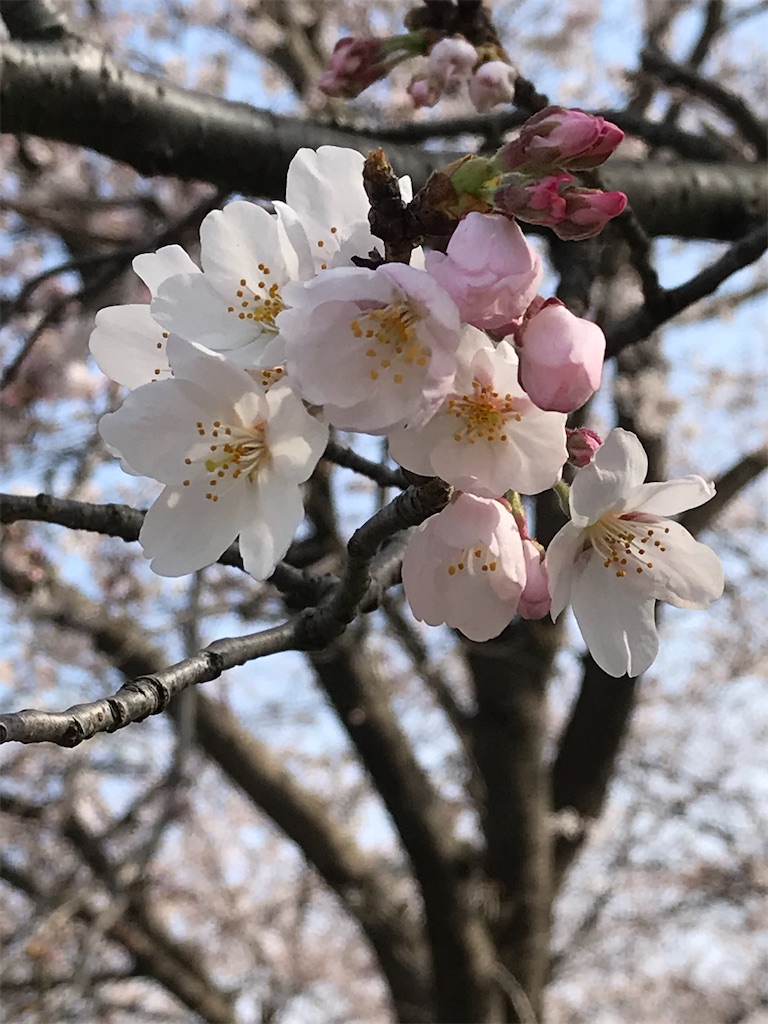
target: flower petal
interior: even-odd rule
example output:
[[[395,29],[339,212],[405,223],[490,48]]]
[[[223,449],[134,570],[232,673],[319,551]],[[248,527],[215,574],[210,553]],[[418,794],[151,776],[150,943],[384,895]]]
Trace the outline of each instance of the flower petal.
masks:
[[[654,614],[655,602],[637,591],[629,577],[619,578],[606,573],[600,557],[587,553],[580,560],[572,579],[571,594],[572,607],[581,633],[593,659],[609,675],[617,678],[626,675],[634,678],[646,671],[657,657],[659,643]]]
[[[240,549],[246,571],[256,580],[262,580],[271,575],[280,559],[285,555],[304,516],[304,509],[300,490],[296,484],[286,483],[263,470],[259,478],[258,487],[249,504],[247,520],[242,523],[240,537]]]
[[[678,607],[704,609],[721,596],[724,588],[724,577],[722,565],[716,553],[709,547],[696,541],[685,528],[671,520],[660,520],[658,529],[665,532],[657,534],[663,539],[658,542],[657,550],[650,549],[649,554],[653,561],[653,569],[645,573],[651,585],[650,593],[653,597]]]
[[[225,297],[234,299],[237,284],[244,278],[250,288],[254,288],[265,273],[270,272],[270,282],[278,282],[281,286],[288,277],[276,218],[261,207],[251,202],[236,201],[205,216],[200,230],[201,246],[201,260],[206,276]]]
[[[182,247],[176,244],[162,247],[155,252],[140,254],[133,259],[132,266],[134,271],[142,280],[151,292],[152,296],[156,295],[159,286],[168,278],[180,274],[201,274],[200,270]]]
[[[135,388],[147,383],[168,378],[171,374],[166,351],[166,331],[151,317],[149,305],[137,304],[104,308],[96,314],[95,327],[91,335],[89,345],[91,353],[102,371],[117,383],[130,388]]]
[[[584,544],[584,536],[583,531],[571,523],[567,523],[556,535],[547,547],[546,560],[549,588],[552,600],[550,612],[554,622],[570,601],[572,579],[576,563]]]
[[[259,324],[247,319],[240,320],[236,314],[230,313],[225,300],[212,284],[207,275],[178,275],[163,282],[151,305],[152,317],[168,331],[190,341],[195,341],[211,349],[226,351],[244,346],[258,337],[264,337],[266,343],[273,335],[264,331]]]
[[[686,477],[666,482],[642,484],[634,489],[624,502],[624,511],[631,510],[657,516],[670,516],[699,506],[712,498],[715,494],[714,484],[708,482],[698,475],[691,475]]]
[[[134,471],[167,484],[181,484],[182,479],[208,475],[202,463],[189,465],[184,460],[188,457],[195,463],[205,459],[209,442],[198,434],[197,422],[202,411],[210,418],[219,418],[226,422],[227,414],[231,415],[231,407],[224,401],[219,402],[200,386],[185,380],[170,379],[154,384],[147,384],[131,392],[117,411],[103,416],[99,424],[99,431],[105,442],[119,452]]]
[[[190,573],[215,562],[234,540],[250,514],[248,499],[249,495],[245,487],[232,487],[219,493],[217,503],[205,498],[207,487],[205,481],[198,481],[185,488],[166,487],[147,513],[139,537],[145,557],[151,560],[151,569],[160,576],[176,577]]]
[[[610,433],[590,464],[577,472],[570,493],[571,520],[578,526],[585,526],[596,521],[606,512],[617,507],[623,510],[622,499],[644,480],[648,466],[647,457],[637,437],[633,434],[617,427]]]

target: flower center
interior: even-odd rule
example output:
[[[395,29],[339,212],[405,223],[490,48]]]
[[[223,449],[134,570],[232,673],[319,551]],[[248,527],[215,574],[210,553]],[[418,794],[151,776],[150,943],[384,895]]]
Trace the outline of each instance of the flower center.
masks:
[[[522,415],[516,410],[513,397],[508,393],[502,396],[489,384],[484,384],[476,378],[473,381],[473,391],[449,400],[446,412],[462,421],[462,428],[452,435],[456,441],[464,440],[473,445],[478,440],[507,442],[508,438],[505,428],[510,421],[521,422]]]
[[[640,574],[647,570],[653,570],[655,564],[648,558],[666,552],[666,547],[663,541],[670,530],[655,519],[645,523],[641,518],[625,518],[609,512],[595,523],[587,527],[585,532],[592,547],[603,560],[604,568],[613,570],[618,578],[626,578],[628,571]]]
[[[371,310],[350,321],[350,330],[355,338],[365,340],[368,345],[364,355],[375,362],[368,374],[371,380],[377,380],[382,370],[389,373],[393,382],[399,385],[404,380],[407,369],[414,366],[422,368],[427,365],[431,352],[429,347],[420,343],[415,326],[421,318],[406,301]]]
[[[447,571],[449,576],[454,577],[457,573],[466,572],[469,576],[477,575],[479,566],[479,572],[494,572],[497,568],[497,562],[495,557],[486,545],[478,541],[475,547],[464,549],[458,553],[456,557],[449,565]]]
[[[263,329],[276,332],[275,317],[286,308],[281,296],[278,282],[268,282],[271,275],[271,269],[261,262],[258,266],[262,276],[254,287],[250,286],[245,278],[241,278],[236,293],[236,304],[227,306],[228,313],[236,314],[239,320],[249,320],[259,324]]]
[[[249,427],[224,425],[218,419],[208,425],[198,420],[196,426],[199,437],[210,437],[209,451],[213,454],[204,460],[204,465],[210,474],[208,482],[209,489],[204,496],[215,503],[219,497],[217,490],[244,475],[252,482],[256,479],[260,469],[269,458],[269,450],[265,439],[266,423],[260,422]],[[194,460],[185,457],[185,465],[192,465]],[[191,480],[183,480],[183,485],[189,487]]]

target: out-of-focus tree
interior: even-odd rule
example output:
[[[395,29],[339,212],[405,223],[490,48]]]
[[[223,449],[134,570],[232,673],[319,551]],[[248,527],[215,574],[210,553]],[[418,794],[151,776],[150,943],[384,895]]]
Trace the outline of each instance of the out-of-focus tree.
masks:
[[[765,4],[715,1],[635,4],[528,1],[495,4],[494,23],[527,84],[511,106],[477,116],[460,94],[416,114],[406,93],[410,63],[351,103],[324,98],[315,85],[338,36],[396,33],[409,4],[286,0],[2,0],[2,276],[4,531],[0,572],[4,605],[2,710],[96,704],[59,715],[3,716],[3,737],[60,744],[6,745],[0,797],[3,953],[0,986],[7,1021],[407,1022],[510,1021],[755,1024],[768,1019],[768,943],[760,910],[766,898],[766,638],[762,623],[768,563],[763,507],[765,368],[758,315],[768,278],[757,261],[765,248]],[[194,254],[201,219],[236,194],[266,202],[283,197],[287,165],[300,146],[384,147],[394,168],[421,188],[432,169],[459,154],[495,148],[530,114],[545,91],[553,102],[605,114],[627,133],[620,152],[602,171],[606,186],[627,192],[633,212],[587,243],[535,236],[558,294],[579,316],[590,309],[607,334],[609,362],[602,391],[573,421],[635,431],[649,455],[651,480],[697,472],[717,480],[717,497],[682,520],[722,555],[728,581],[725,595],[706,617],[673,610],[662,619],[663,654],[644,679],[610,679],[582,650],[569,623],[515,619],[498,639],[481,644],[415,625],[397,587],[401,546],[396,538],[376,557],[341,630],[271,639],[293,615],[343,599],[349,534],[390,500],[400,479],[376,444],[356,454],[337,436],[306,487],[307,527],[269,583],[254,583],[228,560],[176,582],[152,577],[133,542],[154,485],[118,473],[95,428],[120,395],[87,358],[87,340],[100,307],[148,299],[129,266],[134,255],[177,241]],[[563,522],[550,494],[533,509],[538,537],[546,543]],[[85,720],[95,737],[79,746]]]

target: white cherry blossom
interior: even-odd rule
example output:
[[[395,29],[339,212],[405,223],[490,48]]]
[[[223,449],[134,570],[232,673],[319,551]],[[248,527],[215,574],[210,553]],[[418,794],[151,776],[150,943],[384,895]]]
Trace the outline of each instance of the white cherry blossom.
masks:
[[[505,341],[495,346],[476,328],[466,326],[463,333],[455,384],[436,414],[422,427],[395,430],[389,434],[390,455],[405,468],[424,475],[437,475],[461,490],[487,497],[498,497],[511,489],[526,494],[534,494],[555,485],[567,458],[564,414],[543,411],[536,407],[518,384],[518,358],[512,346]]]
[[[610,676],[637,676],[648,669],[659,652],[654,610],[657,599],[679,607],[704,609],[722,594],[724,582],[721,563],[715,553],[666,516],[702,505],[715,494],[714,486],[696,475],[663,483],[643,483],[647,472],[647,458],[636,436],[619,428],[613,430],[587,466],[577,472],[570,493],[570,521],[556,536],[547,550],[547,566],[552,601],[551,614],[555,620],[570,601],[585,643],[598,665]]]
[[[90,350],[101,371],[118,383],[130,388],[169,377],[171,373],[166,351],[166,346],[169,333],[151,316],[149,304],[127,304],[103,309],[96,314],[95,327],[89,342]],[[133,260],[133,269],[154,296],[164,281],[177,274],[201,275],[199,270],[185,251],[179,245],[170,245],[151,253],[141,254]]]
[[[514,617],[526,582],[526,565],[522,542],[515,519],[506,503],[459,493],[445,509],[422,523],[410,537],[403,556],[402,577],[404,592],[414,616],[430,625],[449,624],[471,639],[480,642],[497,636]]]
[[[402,423],[423,423],[434,413],[453,384],[460,333],[459,315],[453,300],[427,272],[399,263],[389,263],[374,270],[357,267],[330,269],[303,285],[293,284],[286,292],[289,307],[278,317],[278,327],[284,340],[288,372],[307,401],[324,407],[328,421],[339,428],[381,434]]]
[[[267,578],[288,548],[304,514],[299,485],[309,478],[326,445],[328,429],[311,416],[288,382],[280,381],[266,391],[250,374],[216,354],[171,335],[167,349],[174,378],[136,388],[116,412],[103,417],[99,427],[102,437],[137,472],[167,485],[146,515],[139,539],[154,572],[164,576],[181,576],[214,562],[238,536],[245,569],[257,579]]]
[[[151,305],[151,315],[166,331],[225,354],[229,360],[245,367],[271,366],[282,362],[282,352],[275,321],[284,304],[281,290],[299,275],[299,258],[277,218],[258,205],[244,201],[236,201],[205,216],[200,229],[202,274],[179,274],[165,280],[159,287]]]

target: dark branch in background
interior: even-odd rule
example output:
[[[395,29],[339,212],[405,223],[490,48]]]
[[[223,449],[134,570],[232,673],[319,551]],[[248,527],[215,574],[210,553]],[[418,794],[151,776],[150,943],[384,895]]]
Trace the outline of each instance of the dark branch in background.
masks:
[[[634,313],[618,323],[607,328],[605,332],[607,341],[606,357],[615,356],[627,346],[648,337],[655,329],[685,309],[701,299],[710,296],[730,275],[759,259],[768,246],[768,227],[762,226],[754,229],[730,248],[722,256],[684,284],[672,289],[661,291]]]
[[[336,824],[323,801],[300,786],[265,746],[242,725],[232,710],[197,691],[195,741],[239,789],[261,808],[300,849],[332,890],[336,892],[352,916],[357,919],[375,951],[390,986],[400,1021],[417,1021],[419,1009],[427,1003],[425,949],[414,916],[395,896],[387,880],[380,877],[380,865],[373,867],[346,832]],[[111,615],[74,588],[54,581],[34,582],[24,574],[0,567],[0,580],[6,589],[22,598],[36,601],[43,591],[43,600],[35,609],[36,616],[84,635],[126,677],[150,677],[166,660],[164,653],[149,643],[131,619]],[[177,701],[169,706],[170,717],[177,717]]]
[[[273,198],[283,198],[288,164],[299,148],[331,144],[354,148],[366,154],[380,145],[377,137],[283,116],[183,89],[123,66],[94,48],[69,44],[59,46],[10,43],[2,44],[3,73],[0,85],[4,130],[13,134],[33,134],[86,147],[129,164],[143,175],[161,174],[211,182],[226,190]],[[725,165],[676,163],[669,165],[613,159],[602,169],[606,188],[624,190],[648,235],[734,240],[767,210],[764,169],[741,163]],[[428,153],[405,146],[389,146],[386,154],[398,175],[409,174],[419,189],[432,171],[463,153]]]
[[[52,42],[74,37],[65,20],[59,12],[54,0],[0,0],[0,14],[12,38],[24,41]]]
[[[136,255],[156,249],[173,242],[183,235],[190,226],[199,224],[206,214],[220,205],[226,193],[218,191],[196,204],[191,210],[154,238],[144,238],[130,246],[124,246],[115,252],[99,254],[94,260],[88,257],[74,261],[75,269],[81,271],[91,263],[101,264],[77,292],[62,297],[46,312],[5,369],[0,380],[0,392],[16,379],[25,359],[45,329],[58,320],[71,303],[81,301],[97,293],[119,277]],[[23,287],[17,298],[4,313],[2,324],[6,323],[17,312],[21,311],[27,298],[35,286],[48,275],[43,273]],[[57,268],[58,273],[69,268],[65,266]]]
[[[702,76],[692,69],[678,65],[657,48],[648,46],[641,55],[642,66],[644,70],[657,76],[665,85],[682,87],[692,95],[704,99],[728,118],[744,139],[753,146],[758,157],[765,158],[768,154],[768,125],[759,119],[745,101],[709,77]]]
[[[488,1012],[494,989],[489,969],[493,961],[490,939],[473,896],[473,888],[468,858],[454,835],[452,816],[419,762],[408,739],[392,709],[384,680],[377,676],[371,654],[355,635],[346,634],[336,643],[311,658],[315,672],[392,819],[411,862],[422,896],[432,958],[436,1020],[491,1020]]]
[[[553,812],[573,809],[583,819],[596,819],[601,812],[634,705],[636,681],[624,677],[620,681],[608,676],[586,655],[581,689],[561,738],[552,771]],[[768,467],[768,449],[761,449],[746,456],[716,481],[716,496],[704,505],[690,510],[680,517],[681,524],[695,535],[705,528],[742,489]],[[555,847],[555,887],[558,888],[586,837],[586,828],[573,835],[558,835]]]

